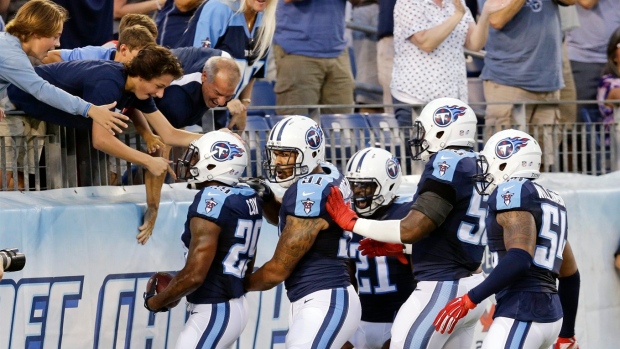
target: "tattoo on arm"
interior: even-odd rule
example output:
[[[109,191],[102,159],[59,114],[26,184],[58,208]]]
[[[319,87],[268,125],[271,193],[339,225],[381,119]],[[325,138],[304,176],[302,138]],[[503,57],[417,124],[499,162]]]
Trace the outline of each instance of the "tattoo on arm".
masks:
[[[525,250],[533,257],[536,244],[536,236],[537,238],[536,226],[533,215],[529,212],[525,211],[509,211],[497,214],[497,222],[504,228],[504,241],[506,249],[517,248]]]
[[[300,218],[292,216],[287,216],[285,227],[279,239],[273,259],[286,271],[288,276],[298,263],[312,246],[319,232],[327,227],[327,222],[321,218]]]

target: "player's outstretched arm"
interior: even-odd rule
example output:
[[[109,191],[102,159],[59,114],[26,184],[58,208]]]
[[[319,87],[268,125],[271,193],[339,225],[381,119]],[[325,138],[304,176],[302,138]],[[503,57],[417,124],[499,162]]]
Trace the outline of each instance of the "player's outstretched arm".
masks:
[[[445,219],[453,207],[448,203],[443,201],[431,192],[425,192],[417,199],[408,215],[403,220],[393,220],[377,221],[358,217],[351,207],[345,203],[338,187],[332,187],[326,204],[326,208],[331,217],[341,228],[378,241],[390,243],[414,243],[420,240],[436,229]]]
[[[148,308],[155,311],[173,303],[196,290],[204,281],[206,277],[216,253],[219,236],[221,229],[218,225],[210,221],[197,217],[193,217],[190,222],[191,236],[191,240],[185,265],[162,292],[146,300]]]
[[[328,228],[328,222],[321,218],[301,218],[293,216],[287,216],[285,228],[282,232],[275,250],[273,257],[248,278],[247,277],[245,287],[247,291],[259,291],[271,289],[288,278],[298,263],[312,246],[319,232]]]

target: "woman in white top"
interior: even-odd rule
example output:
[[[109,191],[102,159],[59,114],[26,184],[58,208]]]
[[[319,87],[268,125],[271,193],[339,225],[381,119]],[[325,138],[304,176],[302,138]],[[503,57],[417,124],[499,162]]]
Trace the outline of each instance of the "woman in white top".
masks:
[[[467,80],[465,64],[464,48],[478,52],[486,44],[489,28],[489,15],[502,9],[509,4],[511,0],[488,0],[484,5],[477,24],[463,0],[397,0],[394,11],[394,44],[395,50],[391,89],[394,104],[424,104],[441,97],[451,97],[467,102]],[[411,108],[395,108],[395,114],[400,126],[412,126]]]

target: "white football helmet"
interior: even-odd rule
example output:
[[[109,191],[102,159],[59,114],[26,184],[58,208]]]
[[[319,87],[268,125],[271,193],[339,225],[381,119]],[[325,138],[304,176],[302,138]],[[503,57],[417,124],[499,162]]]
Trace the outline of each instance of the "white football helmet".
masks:
[[[238,183],[238,179],[244,171],[247,165],[248,157],[246,150],[241,140],[234,135],[223,131],[212,131],[193,141],[189,146],[182,159],[178,159],[175,168],[175,172],[178,179],[187,179],[189,183],[201,183],[207,181],[217,181],[227,185],[233,186]]]
[[[428,103],[423,109],[419,117],[414,121],[412,138],[409,141],[412,155],[414,160],[428,161],[432,153],[435,153],[450,146],[473,147],[476,141],[476,133],[477,119],[475,113],[466,103],[454,98],[439,98]]]
[[[534,179],[540,177],[540,171],[542,152],[538,143],[533,137],[526,133],[518,130],[510,129],[497,132],[488,140],[480,154],[478,162],[479,165],[477,171],[482,171],[473,177],[478,191],[482,195],[490,195],[497,186],[499,184],[507,181],[511,178],[525,178]]]
[[[313,171],[319,163],[324,161],[325,151],[325,144],[324,133],[317,123],[310,118],[298,115],[294,115],[285,118],[278,122],[271,130],[266,145],[266,160],[263,164],[268,180],[273,183],[277,183],[282,187],[287,188],[294,184],[298,179],[307,175]],[[295,154],[295,160],[284,159],[282,156],[275,156],[279,152],[290,152]],[[291,170],[291,175],[284,178],[279,178]]]
[[[396,191],[398,190],[402,181],[402,172],[398,159],[393,156],[389,151],[383,149],[371,147],[361,150],[354,154],[347,164],[345,175],[349,181],[353,191],[353,197],[354,209],[360,216],[371,216],[379,207],[389,205],[395,196]]]

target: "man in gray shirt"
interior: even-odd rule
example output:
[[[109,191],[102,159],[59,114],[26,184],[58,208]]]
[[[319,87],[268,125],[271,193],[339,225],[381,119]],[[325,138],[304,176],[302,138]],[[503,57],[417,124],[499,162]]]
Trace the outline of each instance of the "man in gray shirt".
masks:
[[[561,35],[558,5],[572,5],[577,0],[511,0],[510,4],[502,10],[494,13],[490,16],[490,29],[486,47],[487,53],[481,77],[484,81],[484,94],[487,102],[503,102],[508,104],[487,105],[485,123],[487,127],[486,137],[503,128],[508,128],[518,122],[512,117],[513,101],[541,101],[546,102],[559,100],[559,91],[563,86],[562,67]],[[530,105],[525,108],[526,123],[539,129],[524,130],[534,134],[542,133],[543,163],[543,169],[550,170],[553,163],[554,146],[550,126],[542,126],[556,124],[559,118],[559,108],[557,104],[549,105]],[[478,0],[481,6],[487,0]]]

